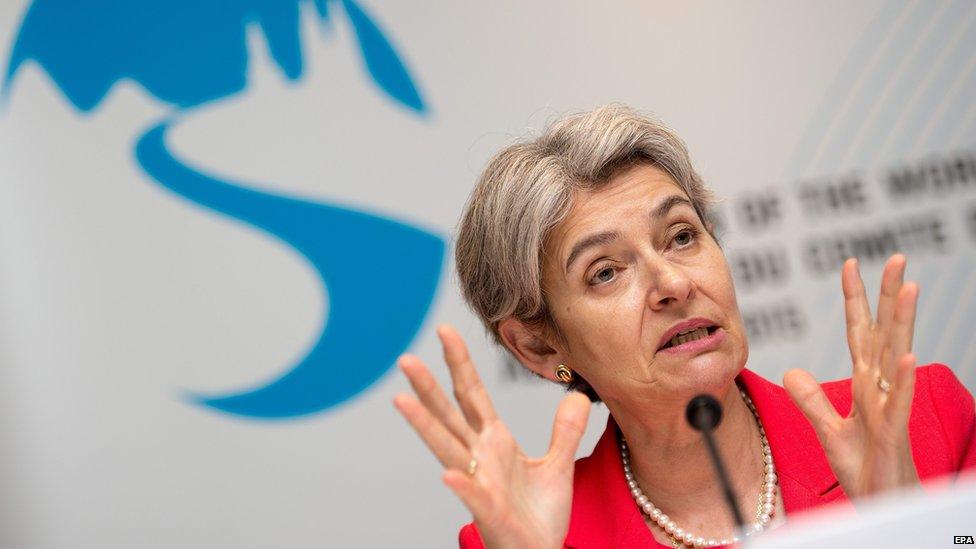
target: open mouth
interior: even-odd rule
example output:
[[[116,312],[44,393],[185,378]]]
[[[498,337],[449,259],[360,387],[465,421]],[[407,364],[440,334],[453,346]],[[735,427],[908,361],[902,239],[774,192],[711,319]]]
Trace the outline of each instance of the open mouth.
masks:
[[[719,328],[716,326],[702,326],[687,330],[674,335],[661,349],[666,349],[689,342],[703,339],[714,333]]]

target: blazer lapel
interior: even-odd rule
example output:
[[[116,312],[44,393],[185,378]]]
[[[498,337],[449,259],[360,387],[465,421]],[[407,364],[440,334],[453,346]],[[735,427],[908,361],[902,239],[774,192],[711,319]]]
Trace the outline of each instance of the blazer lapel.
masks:
[[[738,378],[754,402],[771,448],[786,512],[790,513],[846,498],[831,468],[814,429],[783,388],[766,380],[749,370],[743,370]],[[830,386],[827,395],[841,414],[846,414],[850,407],[849,386],[845,400],[843,388]]]
[[[618,427],[611,416],[604,432],[590,456],[578,461],[575,474],[573,506],[570,528],[565,546],[575,548],[657,548],[664,547],[655,541],[644,521],[643,516],[632,497],[623,475],[617,435]]]

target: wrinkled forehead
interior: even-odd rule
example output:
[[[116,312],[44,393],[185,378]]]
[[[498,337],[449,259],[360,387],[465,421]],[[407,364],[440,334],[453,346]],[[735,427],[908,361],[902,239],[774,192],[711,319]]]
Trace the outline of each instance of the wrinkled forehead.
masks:
[[[571,198],[571,207],[563,219],[554,227],[546,241],[544,270],[565,262],[575,242],[589,234],[612,230],[624,219],[634,216],[649,217],[654,210],[670,197],[677,196],[691,202],[687,194],[666,172],[652,165],[642,164],[617,174],[602,185],[589,189],[576,190]]]

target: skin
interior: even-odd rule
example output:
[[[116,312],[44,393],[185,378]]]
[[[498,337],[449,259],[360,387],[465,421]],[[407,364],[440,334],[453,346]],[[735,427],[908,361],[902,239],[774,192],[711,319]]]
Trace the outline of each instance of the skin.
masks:
[[[652,215],[668,198],[688,198],[666,173],[650,165],[637,165],[619,172],[601,189],[576,196],[573,209],[549,239],[542,281],[560,338],[508,317],[498,327],[506,347],[529,369],[556,382],[555,368],[562,363],[586,380],[604,400],[630,446],[633,469],[645,494],[678,524],[704,537],[731,537],[734,528],[721,499],[701,437],[687,426],[683,410],[690,397],[706,391],[721,401],[726,414],[715,434],[743,509],[752,509],[758,499],[763,466],[757,426],[733,381],[747,362],[748,345],[724,254],[690,205],[679,203],[659,217]],[[575,453],[586,424],[590,402],[580,394],[567,394],[557,409],[549,452],[538,459],[526,456],[497,416],[460,336],[448,325],[437,328],[454,386],[455,407],[419,358],[405,354],[398,362],[417,395],[399,394],[393,403],[446,468],[443,480],[471,510],[487,547],[560,547],[568,529]],[[919,483],[909,447],[907,425],[914,385],[914,358],[911,347],[918,287],[902,281],[906,259],[896,254],[885,267],[877,315],[873,318],[854,259],[844,264],[842,279],[853,368],[853,409],[849,417],[839,417],[810,373],[792,369],[783,380],[786,388],[815,429],[844,491],[855,498]],[[659,349],[662,338],[673,325],[691,318],[705,318],[721,328],[722,342],[705,352],[668,353]],[[573,245],[591,234],[612,231],[618,236],[583,252],[567,271],[565,265]],[[892,383],[890,394],[877,387],[880,374]],[[651,534],[664,543],[667,536],[648,521]],[[466,473],[472,458],[479,464],[473,477]],[[776,515],[784,515],[780,500]]]

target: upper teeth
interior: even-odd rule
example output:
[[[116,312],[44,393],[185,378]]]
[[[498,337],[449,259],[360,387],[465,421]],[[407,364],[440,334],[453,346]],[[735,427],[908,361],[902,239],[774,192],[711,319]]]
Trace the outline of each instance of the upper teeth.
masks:
[[[706,327],[700,327],[685,331],[675,335],[670,341],[670,345],[673,346],[679,345],[687,342],[697,340],[708,336],[708,331]]]

